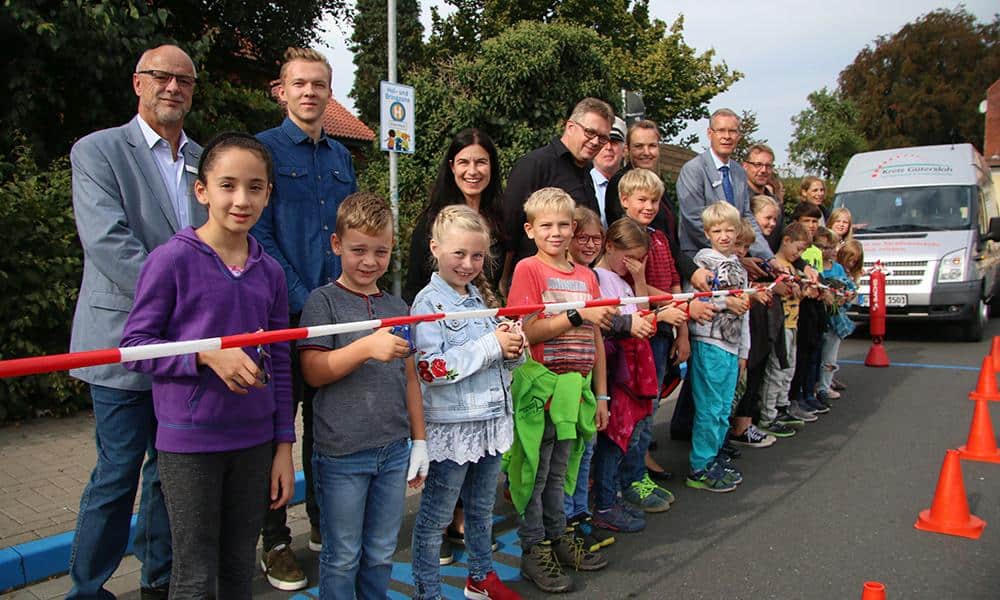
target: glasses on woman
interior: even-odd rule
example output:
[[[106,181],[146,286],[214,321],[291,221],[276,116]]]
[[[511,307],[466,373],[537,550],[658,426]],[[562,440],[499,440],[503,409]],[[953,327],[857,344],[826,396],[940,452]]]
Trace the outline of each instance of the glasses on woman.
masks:
[[[573,237],[581,246],[591,245],[600,245],[603,240],[603,235],[593,235],[580,234]]]

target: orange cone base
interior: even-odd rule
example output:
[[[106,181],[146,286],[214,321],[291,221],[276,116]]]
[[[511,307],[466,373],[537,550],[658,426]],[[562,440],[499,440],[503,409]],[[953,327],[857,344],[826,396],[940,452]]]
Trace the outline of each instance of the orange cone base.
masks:
[[[881,368],[890,366],[890,361],[884,346],[882,343],[873,343],[869,350],[865,360],[865,366],[872,367]]]
[[[957,448],[958,451],[962,460],[969,460],[994,463],[1000,463],[1000,450],[995,450],[992,452],[987,452],[983,453],[979,452],[973,452],[968,450],[966,445],[962,445]]]
[[[949,535],[964,537],[972,539],[978,539],[981,535],[986,524],[983,520],[971,514],[966,523],[958,524],[936,524],[931,521],[930,516],[930,509],[920,511],[915,527],[920,530]]]
[[[879,582],[870,581],[864,583],[863,587],[862,600],[886,600],[886,590],[884,585]]]

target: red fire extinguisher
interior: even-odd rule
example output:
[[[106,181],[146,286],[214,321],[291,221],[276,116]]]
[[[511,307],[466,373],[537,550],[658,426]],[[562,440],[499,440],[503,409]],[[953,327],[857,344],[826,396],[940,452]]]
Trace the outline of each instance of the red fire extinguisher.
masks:
[[[869,276],[869,331],[872,338],[872,345],[865,359],[865,365],[871,367],[888,367],[890,363],[887,353],[883,344],[883,340],[886,331],[885,274],[880,261],[876,261]]]

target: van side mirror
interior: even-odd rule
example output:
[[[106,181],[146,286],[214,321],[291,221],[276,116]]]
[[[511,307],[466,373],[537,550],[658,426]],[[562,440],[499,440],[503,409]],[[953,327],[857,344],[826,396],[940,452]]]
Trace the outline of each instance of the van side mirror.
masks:
[[[989,224],[989,230],[985,236],[984,235],[983,241],[1000,241],[1000,217],[991,217]]]

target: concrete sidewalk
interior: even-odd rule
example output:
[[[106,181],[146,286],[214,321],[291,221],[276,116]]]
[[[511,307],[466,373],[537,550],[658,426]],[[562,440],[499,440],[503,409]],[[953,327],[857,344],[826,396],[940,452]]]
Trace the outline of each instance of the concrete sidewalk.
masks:
[[[96,461],[93,414],[87,410],[72,417],[62,418],[46,418],[0,427],[0,572],[0,593],[10,588],[8,570],[20,571],[29,584],[55,573],[68,554],[66,533],[74,531],[81,495]],[[68,578],[64,577],[14,594],[18,598],[49,598],[64,595],[68,590]],[[309,527],[304,507],[296,507],[289,510],[289,525],[295,535],[308,531]],[[116,578],[123,577],[125,589],[138,581],[137,562],[129,556],[116,574]],[[24,547],[27,543],[37,558],[33,567],[16,565]],[[293,452],[296,471],[301,471],[301,449],[297,445]],[[301,415],[296,422],[297,435],[301,437],[302,426]]]

